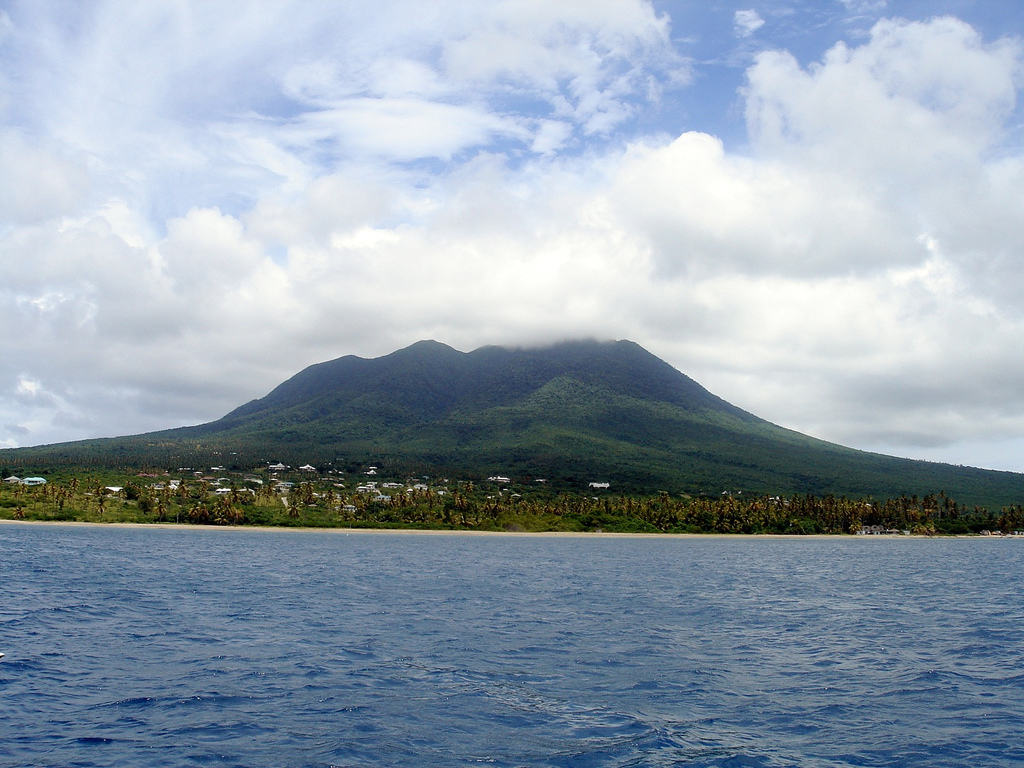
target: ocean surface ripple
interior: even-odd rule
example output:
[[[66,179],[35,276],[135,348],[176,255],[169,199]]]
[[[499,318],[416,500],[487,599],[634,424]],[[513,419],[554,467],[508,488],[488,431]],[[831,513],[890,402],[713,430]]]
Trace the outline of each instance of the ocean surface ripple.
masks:
[[[1017,766],[1024,763],[1024,540],[536,537],[0,525],[0,652],[0,766],[750,766]]]

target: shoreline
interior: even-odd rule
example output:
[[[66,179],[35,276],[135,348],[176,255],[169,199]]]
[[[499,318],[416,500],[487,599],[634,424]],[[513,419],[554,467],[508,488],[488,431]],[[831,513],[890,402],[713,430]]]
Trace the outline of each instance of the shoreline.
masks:
[[[212,525],[199,525],[184,523],[91,522],[85,521],[27,520],[0,519],[0,525],[53,526],[191,531],[276,532],[355,534],[378,535],[387,534],[441,536],[486,536],[542,538],[577,538],[690,539],[703,538],[726,539],[752,538],[761,539],[866,539],[951,539],[955,538],[980,539],[1015,538],[1010,536],[953,535],[947,536],[919,536],[896,534],[862,535],[852,534],[742,534],[720,533],[649,533],[562,531],[493,531],[398,528],[360,528]]]

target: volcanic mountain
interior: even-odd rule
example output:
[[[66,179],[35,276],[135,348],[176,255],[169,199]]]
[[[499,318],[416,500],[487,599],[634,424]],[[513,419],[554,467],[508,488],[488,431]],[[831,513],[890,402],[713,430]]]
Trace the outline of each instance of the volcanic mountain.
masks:
[[[370,359],[348,356],[308,367],[267,394],[208,424],[129,437],[95,440],[0,452],[0,461],[122,465],[201,465],[207,461],[245,466],[271,461],[328,465],[351,470],[373,464],[398,473],[443,474],[469,478],[500,474],[525,480],[544,479],[554,487],[585,488],[589,482],[609,482],[613,490],[719,495],[723,492],[891,497],[944,492],[962,502],[994,506],[1024,502],[1024,475],[902,459],[850,449],[779,427],[724,401],[633,342],[580,341],[536,349],[484,347],[466,354],[434,341],[422,341],[386,356]]]

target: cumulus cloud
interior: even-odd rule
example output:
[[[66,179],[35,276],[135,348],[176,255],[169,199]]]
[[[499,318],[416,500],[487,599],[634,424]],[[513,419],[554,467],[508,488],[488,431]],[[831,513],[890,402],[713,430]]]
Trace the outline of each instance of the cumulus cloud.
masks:
[[[1024,300],[1013,291],[1021,271],[1024,156],[1004,139],[1016,102],[1023,54],[1013,40],[986,40],[962,20],[881,21],[860,45],[837,44],[810,66],[784,50],[765,50],[750,64],[742,97],[750,141],[741,153],[705,131],[632,135],[622,127],[663,88],[685,81],[689,67],[672,45],[668,20],[640,2],[557,4],[511,0],[499,3],[451,2],[412,21],[411,4],[382,9],[268,6],[269,19],[220,4],[89,5],[62,20],[49,6],[15,5],[4,49],[25,90],[2,112],[6,142],[0,143],[0,256],[0,318],[6,334],[0,382],[0,439],[7,445],[138,431],[214,419],[311,363],[349,353],[377,355],[426,337],[466,349],[490,343],[529,343],[583,336],[635,339],[734,403],[780,423],[830,439],[878,449],[1015,439],[1024,432],[1024,373],[1009,352],[1024,342]],[[114,18],[121,10],[140,26],[137,41]],[[760,16],[736,14],[737,29],[758,30]]]
[[[969,163],[997,139],[1015,103],[1020,51],[1017,41],[1003,40],[987,46],[973,28],[948,16],[927,22],[883,21],[875,25],[868,44],[852,49],[841,43],[832,48],[821,63],[805,72],[788,51],[763,52],[749,73],[747,116],[752,138],[762,149],[778,153],[791,146],[801,153],[816,149],[818,160],[850,172],[858,168],[873,176],[886,168],[924,171],[931,161],[946,163],[962,158]]]

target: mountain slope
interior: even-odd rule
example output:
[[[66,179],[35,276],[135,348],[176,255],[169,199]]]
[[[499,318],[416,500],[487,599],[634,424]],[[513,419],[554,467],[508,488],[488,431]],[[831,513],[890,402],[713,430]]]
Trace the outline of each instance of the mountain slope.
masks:
[[[86,463],[173,465],[224,461],[226,455],[240,465],[280,459],[289,463],[384,464],[398,471],[473,477],[501,473],[579,488],[591,481],[607,481],[621,491],[658,491],[717,494],[726,491],[781,494],[803,493],[887,497],[945,491],[960,501],[994,506],[1024,502],[1024,475],[898,459],[849,449],[781,428],[733,406],[632,342],[571,342],[540,349],[481,348],[465,354],[437,342],[423,341],[383,357],[366,359],[350,356],[308,367],[267,394],[208,424],[138,436],[1,452],[0,457]]]

